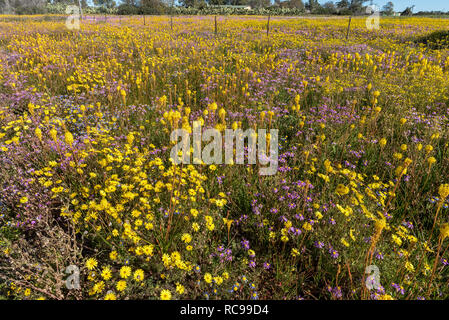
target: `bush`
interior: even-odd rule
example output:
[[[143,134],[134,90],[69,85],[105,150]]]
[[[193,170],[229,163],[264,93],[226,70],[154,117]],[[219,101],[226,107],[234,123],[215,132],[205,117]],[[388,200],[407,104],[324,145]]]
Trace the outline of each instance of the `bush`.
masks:
[[[444,49],[449,48],[449,31],[437,31],[430,34],[421,37],[416,40],[415,42],[419,44],[423,44],[428,47],[435,50]]]
[[[121,4],[117,9],[117,14],[122,15],[135,15],[139,14],[139,8],[133,5],[127,4]]]
[[[42,14],[46,13],[46,9],[45,7],[41,7],[35,6],[36,7],[26,6],[19,6],[15,9],[15,13],[19,15],[25,15]]]

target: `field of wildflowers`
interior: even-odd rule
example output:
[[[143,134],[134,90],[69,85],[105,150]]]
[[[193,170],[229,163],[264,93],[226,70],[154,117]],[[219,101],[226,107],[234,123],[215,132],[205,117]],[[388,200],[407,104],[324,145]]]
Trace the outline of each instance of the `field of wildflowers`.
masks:
[[[429,18],[382,18],[380,30],[367,30],[364,18],[353,18],[350,36],[346,39],[348,19],[271,17],[270,32],[266,34],[266,16],[218,16],[216,33],[213,17],[174,17],[172,27],[168,16],[136,18],[126,17],[82,21],[80,30],[68,30],[60,18],[2,16],[0,24],[0,293],[7,299],[439,299],[449,298],[449,221],[448,214],[449,176],[449,53],[447,40],[426,36],[447,30],[448,20]],[[257,165],[175,164],[170,160],[170,133],[179,127],[191,132],[194,120],[206,128],[279,129],[279,163],[276,175],[260,176]]]

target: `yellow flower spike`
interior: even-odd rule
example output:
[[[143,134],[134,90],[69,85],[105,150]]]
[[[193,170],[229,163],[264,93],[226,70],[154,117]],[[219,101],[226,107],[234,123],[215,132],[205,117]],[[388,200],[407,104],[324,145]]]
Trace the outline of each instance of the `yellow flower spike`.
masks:
[[[161,107],[165,107],[167,102],[167,98],[164,94],[164,96],[160,97],[158,101],[158,103]]]
[[[440,133],[436,132],[438,133],[434,133],[431,137],[432,140],[437,139],[440,137]]]
[[[404,161],[404,166],[407,167],[414,161],[409,158],[406,158]]]
[[[395,171],[395,175],[399,178],[400,178],[407,173],[407,169],[406,167],[398,166]]]
[[[291,251],[291,256],[296,257],[301,253],[298,252],[300,251],[295,248],[292,248]]]
[[[441,201],[445,201],[445,200],[449,195],[449,184],[441,184],[438,190],[441,200]]]
[[[218,103],[214,102],[209,105],[209,109],[213,112],[218,108],[217,104]]]
[[[448,237],[449,237],[449,223],[446,223],[442,224],[442,225],[440,229],[440,236],[442,239],[443,240]]]
[[[36,128],[35,130],[35,134],[42,143],[42,132],[40,128]]]
[[[222,107],[219,111],[219,116],[221,120],[224,124],[225,121],[225,118],[226,112]]]
[[[35,107],[34,104],[30,103],[29,102],[28,107],[29,112],[33,117],[34,115],[34,111]]]
[[[385,230],[385,228],[387,224],[386,225],[386,221],[383,217],[382,219],[376,219],[375,224],[375,228],[376,232],[381,232],[384,228]]]
[[[300,100],[300,95],[298,95],[300,94],[296,95],[294,101],[295,99],[295,104],[298,105]]]
[[[57,142],[58,138],[57,140],[57,135],[58,133],[56,129],[54,128],[52,128],[49,133],[51,138],[52,138],[54,142]]]
[[[125,90],[124,89],[120,89],[120,94],[122,98],[122,101],[125,106],[126,103],[126,95],[127,95]]]
[[[223,218],[227,220],[225,221],[224,221],[227,226],[227,227],[228,239],[229,237],[231,226],[234,221],[235,220],[229,220],[225,218]]]
[[[65,143],[69,145],[71,147],[72,147],[74,140],[73,135],[68,131],[66,131],[65,134]]]
[[[269,122],[269,126],[271,126],[272,119],[274,115],[274,112],[270,110],[269,112],[268,110]]]
[[[133,133],[129,133],[127,137],[127,141],[129,145],[132,145],[134,141],[135,137],[134,137]]]

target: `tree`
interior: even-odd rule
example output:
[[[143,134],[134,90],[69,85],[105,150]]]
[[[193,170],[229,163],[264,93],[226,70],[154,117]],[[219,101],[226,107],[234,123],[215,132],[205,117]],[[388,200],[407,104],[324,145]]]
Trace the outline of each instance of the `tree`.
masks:
[[[113,8],[117,5],[116,4],[114,0],[93,0],[93,2],[94,4],[99,6],[103,8],[104,9],[108,9]]]
[[[223,5],[227,4],[227,1],[225,0],[209,0],[209,4],[212,5]]]
[[[28,14],[34,14],[45,13],[46,0],[5,0],[0,2],[1,11],[5,13]]]
[[[248,0],[228,0],[228,4],[233,5],[246,5],[248,4]]]
[[[335,14],[337,11],[337,9],[335,5],[332,1],[329,1],[323,4],[323,10],[325,14]]]
[[[270,0],[249,0],[248,4],[253,8],[265,8],[270,6],[271,4]]]
[[[394,5],[391,1],[387,3],[383,8],[383,12],[385,15],[389,15],[389,16],[394,14]]]
[[[413,14],[413,10],[415,6],[414,5],[410,7],[407,7],[401,14],[401,16],[411,16]]]
[[[140,13],[140,11],[141,11],[139,7],[135,5],[126,3],[121,3],[117,8],[117,14],[122,15],[136,15]]]
[[[78,4],[78,0],[48,0],[47,2],[50,4],[57,4],[72,5],[76,5]],[[83,7],[87,7],[88,5],[86,0],[82,0],[81,3]]]
[[[349,1],[347,0],[342,0],[336,3],[338,9],[348,9],[349,7]]]
[[[3,14],[8,14],[12,13],[13,8],[12,7],[9,1],[10,0],[0,0],[0,12]]]
[[[163,14],[167,12],[168,11],[168,7],[171,6],[172,2],[171,0],[169,2],[171,3],[165,3],[159,0],[141,0],[141,10],[143,14]]]
[[[349,10],[350,10],[352,14],[363,14],[365,11],[363,6],[366,1],[367,3],[367,0],[351,0],[350,4],[349,5]]]
[[[179,0],[180,5],[184,7],[196,7],[198,6],[197,3],[199,1],[195,0]]]
[[[302,0],[290,0],[287,5],[289,8],[293,8],[303,10],[305,9],[305,6]]]
[[[319,3],[318,4],[318,0],[309,0],[309,1],[305,6],[307,10],[310,10],[310,12],[314,12],[318,10],[321,7]]]

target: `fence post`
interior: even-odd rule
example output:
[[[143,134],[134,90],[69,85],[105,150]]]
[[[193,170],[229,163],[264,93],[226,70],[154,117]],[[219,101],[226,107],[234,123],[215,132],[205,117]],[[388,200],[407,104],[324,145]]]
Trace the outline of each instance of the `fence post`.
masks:
[[[218,31],[217,28],[217,18],[216,14],[214,18],[215,22],[215,34],[216,36]]]
[[[78,0],[79,7],[80,11],[80,19],[82,22],[83,18],[83,12],[82,7],[81,0]]]
[[[143,17],[144,27],[146,24],[145,15],[144,13]]]
[[[347,27],[346,41],[348,40],[350,31],[352,16],[349,18],[348,29]]]
[[[268,15],[267,28],[267,36],[269,36],[269,34],[270,26],[269,28],[271,14]]]

